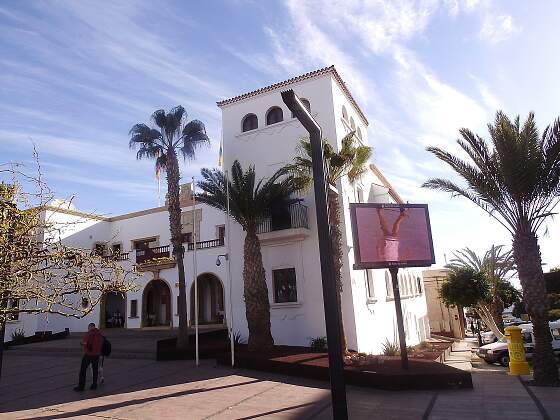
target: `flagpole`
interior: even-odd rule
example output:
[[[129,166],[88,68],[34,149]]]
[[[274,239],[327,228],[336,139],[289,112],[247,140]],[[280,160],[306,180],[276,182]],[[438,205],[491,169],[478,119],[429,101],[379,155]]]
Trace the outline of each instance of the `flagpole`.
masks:
[[[199,344],[198,305],[198,298],[197,275],[197,263],[196,256],[197,242],[196,227],[195,186],[194,176],[192,180],[193,213],[193,262],[194,284],[194,296],[195,328],[195,356],[196,366],[199,366]]]
[[[232,282],[231,269],[230,237],[230,208],[229,187],[228,170],[225,171],[226,187],[227,210],[226,219],[226,239],[227,243],[226,247],[227,263],[227,279],[229,286],[229,295],[230,317],[229,324],[230,322],[230,332],[231,362],[232,368],[234,365],[234,332],[232,294],[233,286]]]

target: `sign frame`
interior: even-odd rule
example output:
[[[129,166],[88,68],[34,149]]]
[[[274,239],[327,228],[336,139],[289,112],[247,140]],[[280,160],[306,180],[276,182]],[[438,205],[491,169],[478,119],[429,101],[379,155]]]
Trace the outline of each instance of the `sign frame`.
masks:
[[[435,257],[430,219],[429,215],[428,204],[370,203],[350,203],[350,215],[353,240],[354,256],[354,262],[353,269],[357,270],[366,269],[400,268],[415,267],[428,267],[435,264]],[[372,262],[362,263],[359,245],[359,237],[357,228],[356,211],[359,208],[397,208],[401,209],[414,208],[420,208],[425,209],[426,225],[428,232],[428,239],[431,256],[431,260],[410,260],[394,262],[385,261],[383,262]]]

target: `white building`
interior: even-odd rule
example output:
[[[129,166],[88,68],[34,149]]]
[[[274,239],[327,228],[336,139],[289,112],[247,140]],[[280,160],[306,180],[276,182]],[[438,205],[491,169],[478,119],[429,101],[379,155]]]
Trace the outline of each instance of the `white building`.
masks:
[[[363,144],[368,144],[367,129],[369,123],[333,66],[328,67],[221,102],[225,169],[238,159],[244,167],[255,165],[257,177],[267,177],[294,158],[299,140],[307,133],[282,102],[280,91],[290,88],[307,101],[312,114],[322,127],[323,134],[337,149],[345,134],[354,129]],[[287,219],[263,222],[260,237],[271,306],[272,335],[277,344],[308,345],[311,337],[326,336],[313,191],[303,197],[303,203],[293,205]],[[349,210],[350,202],[403,202],[399,196],[375,166],[370,164],[370,171],[354,186],[345,179],[336,186],[341,193],[342,230],[345,246],[343,272],[343,316],[349,348],[364,352],[379,353],[384,340],[397,341],[396,317],[389,276],[386,270],[353,270],[353,249]],[[205,205],[197,205],[195,223],[199,244],[197,252],[200,322],[218,324],[233,321],[233,329],[247,337],[242,278],[244,233],[238,224],[231,222],[231,277],[233,316],[229,313],[229,286],[227,279],[226,264],[216,265],[216,257],[227,252],[224,244],[225,214]],[[85,319],[76,320],[55,316],[24,316],[9,325],[6,335],[8,340],[12,329],[23,327],[29,335],[36,330],[58,330],[84,331],[89,321],[107,326],[116,310],[123,314],[125,328],[144,328],[163,325],[176,327],[178,323],[177,306],[178,286],[176,265],[166,264],[144,274],[138,291],[127,295],[125,300],[111,295]],[[170,239],[167,208],[161,207],[113,217],[96,217],[70,209],[58,210],[50,216],[66,220],[86,220],[64,234],[64,241],[85,248],[105,247],[105,252],[120,252],[124,264],[132,264],[154,255],[169,255]],[[426,302],[420,270],[401,270],[400,277],[403,313],[408,344],[414,345],[429,336]],[[183,228],[186,243],[192,239],[193,215],[189,188],[182,188]],[[193,248],[191,243],[185,253],[189,321],[193,323]]]

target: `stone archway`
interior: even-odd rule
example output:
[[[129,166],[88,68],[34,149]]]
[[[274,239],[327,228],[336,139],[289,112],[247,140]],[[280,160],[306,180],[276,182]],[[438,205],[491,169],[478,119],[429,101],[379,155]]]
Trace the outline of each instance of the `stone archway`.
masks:
[[[127,299],[126,294],[111,292],[109,293],[105,293],[102,298],[100,304],[100,328],[122,328],[126,327]]]
[[[198,298],[198,319],[199,325],[216,324],[225,324],[224,288],[221,281],[216,275],[209,273],[205,273],[198,276],[197,280]],[[190,289],[190,322],[191,326],[195,324],[194,295],[194,282]]]
[[[167,283],[160,279],[154,279],[149,282],[144,289],[142,299],[142,320],[141,325],[142,327],[171,326],[171,292]]]

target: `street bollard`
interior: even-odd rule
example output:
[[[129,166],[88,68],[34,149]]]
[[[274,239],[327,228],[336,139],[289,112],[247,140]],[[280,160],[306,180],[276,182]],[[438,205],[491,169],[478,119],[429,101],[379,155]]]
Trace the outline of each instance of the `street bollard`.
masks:
[[[526,375],[530,374],[529,366],[526,360],[525,352],[520,328],[516,326],[505,327],[505,336],[508,342],[509,362],[509,375]]]

